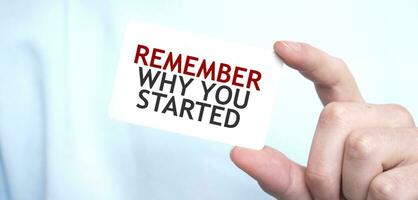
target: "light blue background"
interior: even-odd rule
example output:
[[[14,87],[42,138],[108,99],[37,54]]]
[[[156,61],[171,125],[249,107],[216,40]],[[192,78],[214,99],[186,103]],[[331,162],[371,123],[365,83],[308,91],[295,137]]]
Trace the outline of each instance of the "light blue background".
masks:
[[[228,158],[230,146],[111,121],[107,116],[107,108],[124,28],[128,20],[139,20],[269,49],[275,40],[283,39],[307,42],[345,60],[356,78],[366,101],[373,103],[398,103],[408,108],[414,116],[418,116],[418,1],[311,1],[307,0],[285,1],[224,1],[220,0],[204,1],[183,0],[179,1],[160,0],[62,1],[53,0],[27,1],[12,1],[0,0],[0,199],[231,199],[270,199],[253,180],[235,167]],[[304,164],[307,159],[309,148],[321,105],[310,82],[305,80],[297,73],[287,68],[282,70],[279,96],[267,144],[284,152],[292,159]]]

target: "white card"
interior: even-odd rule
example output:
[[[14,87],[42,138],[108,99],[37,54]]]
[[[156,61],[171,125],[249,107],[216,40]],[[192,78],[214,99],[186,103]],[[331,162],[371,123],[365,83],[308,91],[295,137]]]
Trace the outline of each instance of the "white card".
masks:
[[[266,135],[268,131],[278,85],[279,69],[282,63],[272,50],[267,50],[231,43],[216,39],[148,24],[136,22],[129,24],[126,30],[113,90],[109,111],[111,118],[135,124],[235,145],[255,149],[261,149],[264,145]]]

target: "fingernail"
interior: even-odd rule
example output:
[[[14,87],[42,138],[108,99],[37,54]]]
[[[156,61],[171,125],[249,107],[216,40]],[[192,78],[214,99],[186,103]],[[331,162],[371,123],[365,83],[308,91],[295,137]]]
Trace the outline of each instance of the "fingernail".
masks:
[[[292,51],[300,51],[301,48],[301,44],[297,42],[285,41],[283,43],[286,48]]]

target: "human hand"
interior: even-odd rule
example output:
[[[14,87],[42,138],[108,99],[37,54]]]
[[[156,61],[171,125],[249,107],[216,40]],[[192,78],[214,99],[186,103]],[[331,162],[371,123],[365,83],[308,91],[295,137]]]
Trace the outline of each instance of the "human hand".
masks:
[[[351,74],[343,61],[333,57],[307,44],[288,42],[276,42],[274,46],[275,51],[284,61],[288,65],[297,70],[304,76],[313,82],[320,99],[325,107],[320,114],[311,148],[307,167],[303,167],[288,159],[285,155],[274,149],[267,147],[259,151],[236,147],[231,152],[231,159],[236,165],[258,181],[263,190],[275,197],[285,200],[295,199],[299,200],[308,199],[348,199],[352,200],[375,199],[418,199],[418,131],[412,117],[406,109],[398,105],[381,105],[369,104],[364,101]]]

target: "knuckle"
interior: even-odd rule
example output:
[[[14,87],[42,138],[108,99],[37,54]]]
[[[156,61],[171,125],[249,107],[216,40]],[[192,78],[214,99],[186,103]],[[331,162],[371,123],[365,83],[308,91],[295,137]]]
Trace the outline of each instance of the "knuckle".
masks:
[[[348,109],[346,104],[345,103],[337,102],[331,102],[325,106],[320,115],[320,122],[325,123],[331,123],[337,121],[343,121],[347,116]]]
[[[409,113],[407,109],[403,106],[398,104],[389,104],[393,109],[401,113]]]
[[[397,119],[398,119],[397,123],[403,124],[406,126],[415,126],[415,123],[413,118],[411,114],[408,110],[408,109],[401,105],[397,104],[391,104],[389,105],[397,114]]]
[[[374,150],[374,140],[373,136],[370,132],[369,130],[363,130],[359,131],[355,131],[350,134],[347,138],[345,143],[345,147],[347,155],[349,158],[360,159],[367,159],[373,156]]]
[[[306,172],[305,176],[307,185],[312,189],[312,188],[319,189],[324,189],[330,187],[328,186],[332,186],[332,177],[323,173],[319,173],[308,169]]]
[[[334,57],[336,64],[343,67],[347,67],[347,66],[346,62],[342,59],[338,57]]]
[[[376,177],[372,182],[370,188],[369,195],[377,199],[387,200],[396,199],[396,198],[399,191],[398,185],[399,187],[398,181],[394,178],[390,176],[383,176],[379,177]]]

